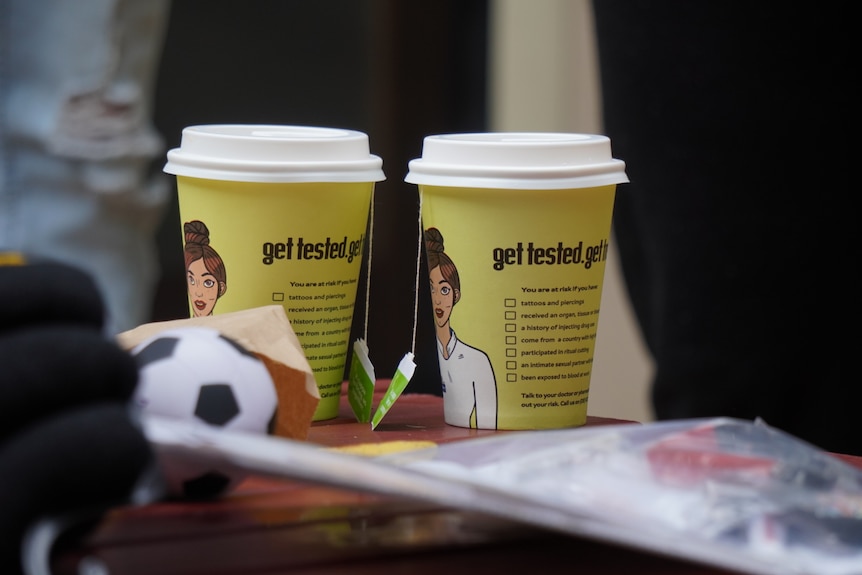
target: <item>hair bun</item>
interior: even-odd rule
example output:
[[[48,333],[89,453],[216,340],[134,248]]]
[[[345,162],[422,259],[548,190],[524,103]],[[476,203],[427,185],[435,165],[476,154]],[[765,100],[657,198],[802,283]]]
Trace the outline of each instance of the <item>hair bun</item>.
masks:
[[[210,244],[209,231],[206,225],[202,221],[197,220],[184,223],[184,234],[186,243],[194,243],[205,246]]]
[[[429,228],[423,232],[427,250],[433,252],[440,253],[444,253],[444,240],[440,231],[435,228]]]

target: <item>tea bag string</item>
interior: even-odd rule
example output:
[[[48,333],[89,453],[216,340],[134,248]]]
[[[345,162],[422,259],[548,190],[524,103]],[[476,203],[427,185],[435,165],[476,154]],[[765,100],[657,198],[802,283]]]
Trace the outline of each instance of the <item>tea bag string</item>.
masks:
[[[423,193],[421,187],[419,190],[418,215],[418,234],[417,249],[416,268],[414,292],[414,309],[412,331],[411,353],[415,354],[418,317],[419,283],[420,279],[421,252],[423,237],[422,212],[423,202]]]
[[[363,340],[368,342],[368,331],[370,312],[371,271],[372,265],[374,218],[374,206],[375,190],[372,188],[371,196],[371,200],[369,217],[368,254],[366,265],[366,279],[365,302],[365,314],[363,330]]]
[[[414,291],[414,304],[411,341],[411,353],[415,354],[418,318],[418,304],[421,260],[421,251],[423,235],[422,226],[422,213],[423,195],[420,189],[419,194],[418,225],[417,252],[416,259]],[[374,214],[374,191],[372,191],[370,213],[370,228],[368,240],[368,255],[366,267],[367,274],[365,297],[365,313],[363,329],[363,339],[367,342],[370,311],[371,272],[372,266],[373,242]]]

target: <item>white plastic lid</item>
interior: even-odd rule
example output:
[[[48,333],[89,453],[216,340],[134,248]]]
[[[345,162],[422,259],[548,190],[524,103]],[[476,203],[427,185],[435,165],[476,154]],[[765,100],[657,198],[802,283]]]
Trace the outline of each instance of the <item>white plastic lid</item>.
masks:
[[[381,158],[370,154],[368,136],[362,132],[343,129],[299,126],[223,124],[190,126],[183,129],[180,147],[168,151],[164,172],[175,175],[218,180],[273,183],[296,182],[373,182],[385,180]]]
[[[422,157],[411,161],[405,182],[426,185],[456,187],[530,189],[564,189],[594,187],[628,182],[623,161],[612,158],[609,138],[601,135],[562,133],[492,132],[436,135],[425,137],[423,144]]]

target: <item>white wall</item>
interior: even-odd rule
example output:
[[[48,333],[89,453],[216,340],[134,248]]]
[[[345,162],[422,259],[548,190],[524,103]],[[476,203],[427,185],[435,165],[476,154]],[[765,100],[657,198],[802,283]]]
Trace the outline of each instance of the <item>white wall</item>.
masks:
[[[590,0],[491,0],[490,101],[491,129],[495,131],[544,131],[602,133],[600,95]],[[617,255],[613,245],[607,261],[593,367],[588,411],[592,415],[647,421],[654,419],[648,401],[648,385],[653,369],[637,329],[621,278]]]

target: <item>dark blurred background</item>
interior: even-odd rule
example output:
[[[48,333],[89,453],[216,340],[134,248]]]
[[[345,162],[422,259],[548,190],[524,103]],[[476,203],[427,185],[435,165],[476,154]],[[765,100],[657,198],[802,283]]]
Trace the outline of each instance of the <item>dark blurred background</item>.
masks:
[[[408,161],[420,155],[424,135],[487,130],[486,91],[488,0],[256,0],[252,2],[174,0],[166,38],[155,103],[155,122],[169,149],[178,146],[184,126],[211,123],[254,123],[308,125],[355,129],[368,133],[372,153],[383,158],[386,181],[378,183],[375,192],[372,271],[367,340],[377,377],[389,378],[412,344],[418,232],[418,196],[416,186],[404,183]],[[189,317],[175,189],[159,234],[162,275],[154,306],[153,321]],[[418,320],[415,349],[417,370],[406,392],[441,394],[424,255],[419,269]],[[351,343],[364,332],[366,274],[363,266]]]

